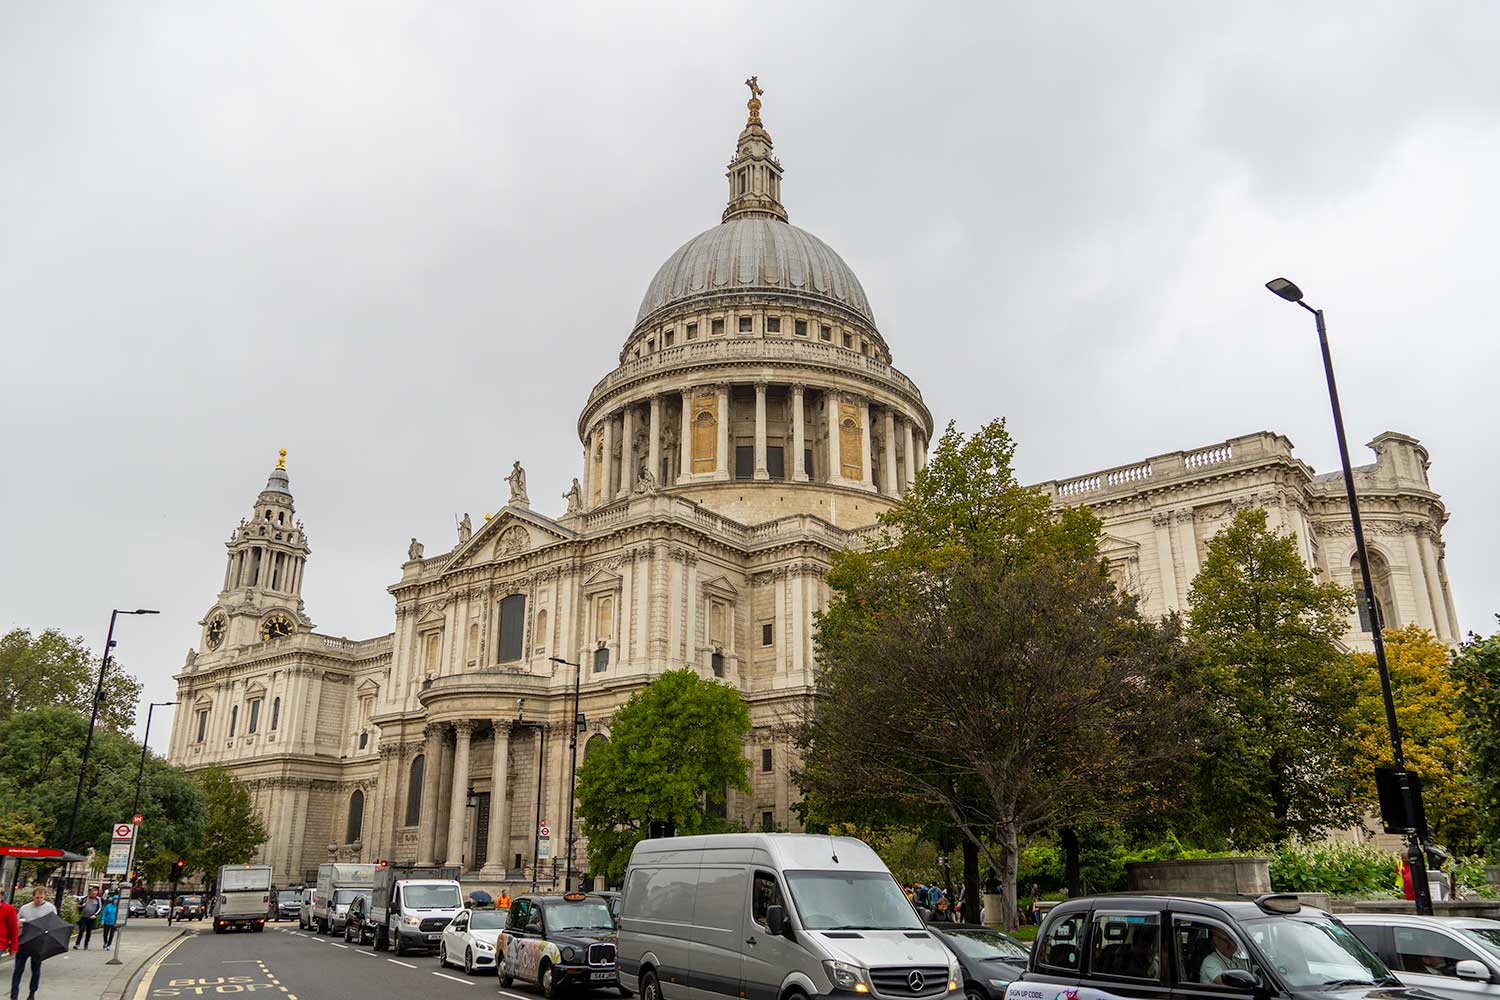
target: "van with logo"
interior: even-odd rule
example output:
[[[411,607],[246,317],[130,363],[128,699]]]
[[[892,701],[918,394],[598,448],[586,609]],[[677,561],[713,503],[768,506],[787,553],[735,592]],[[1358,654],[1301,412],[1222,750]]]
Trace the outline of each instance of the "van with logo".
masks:
[[[833,994],[862,994],[882,1000],[938,1000],[961,991],[962,974],[951,952],[927,929],[885,865],[871,848],[855,838],[764,833],[697,836],[644,840],[635,847],[626,873],[618,939],[618,964],[621,989],[639,993],[644,1000],[808,1000]]]

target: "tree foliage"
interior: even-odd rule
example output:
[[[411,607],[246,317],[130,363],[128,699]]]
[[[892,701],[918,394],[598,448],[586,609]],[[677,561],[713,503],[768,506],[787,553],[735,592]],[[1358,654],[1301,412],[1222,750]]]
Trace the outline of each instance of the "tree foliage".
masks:
[[[1471,633],[1452,659],[1449,669],[1456,688],[1456,702],[1461,712],[1461,733],[1470,762],[1475,802],[1483,835],[1491,846],[1500,844],[1500,632],[1485,639]],[[1434,810],[1427,808],[1431,818]]]
[[[28,630],[17,628],[0,637],[0,723],[20,712],[53,707],[67,707],[87,718],[91,710],[97,683],[98,658],[81,638],[69,638],[51,628],[34,637]],[[99,724],[117,732],[128,732],[134,724],[136,706],[141,690],[140,683],[121,669],[117,661],[113,660],[104,680],[105,697],[99,711]]]
[[[1123,789],[1173,755],[1177,702],[1166,674],[1182,652],[1171,631],[1140,621],[1132,600],[1115,589],[1097,553],[1099,522],[1084,510],[1053,511],[1047,497],[1019,485],[1011,469],[1015,445],[1000,420],[967,437],[950,426],[906,495],[882,519],[884,534],[871,549],[838,555],[829,577],[833,598],[818,619],[819,699],[797,733],[804,760],[797,781],[829,809],[866,800],[865,811],[938,813],[984,854],[1005,892],[1004,912],[1013,919],[1020,838],[1070,822],[1085,823],[1117,814]]]
[[[1354,604],[1348,591],[1334,583],[1320,583],[1302,561],[1293,536],[1269,530],[1264,509],[1243,510],[1210,540],[1203,565],[1190,590],[1189,633],[1203,653],[1203,679],[1218,730],[1202,754],[1192,817],[1199,842],[1256,846],[1280,842],[1292,836],[1313,840],[1328,828],[1354,821],[1360,802],[1356,793],[1356,715],[1351,709],[1352,695],[1361,689],[1361,672],[1339,646]]]
[[[1469,749],[1463,738],[1464,714],[1458,705],[1458,686],[1449,670],[1450,648],[1420,626],[1412,625],[1384,631],[1383,636],[1406,765],[1422,778],[1425,811],[1436,839],[1457,854],[1474,853],[1480,831],[1470,772]],[[1376,766],[1392,766],[1392,747],[1374,654],[1358,653],[1354,658],[1363,678],[1357,706],[1358,775],[1368,809],[1378,805],[1372,772]]]
[[[713,805],[722,805],[729,787],[749,793],[748,765],[743,747],[752,727],[745,702],[733,688],[684,669],[664,673],[636,693],[613,715],[609,741],[590,750],[579,772],[577,794],[583,835],[587,838],[591,872],[621,878],[634,845],[646,836],[651,820],[674,823],[679,834],[714,832],[728,828],[724,820],[713,815]]]
[[[205,803],[204,821],[200,840],[188,857],[190,870],[201,872],[206,880],[215,881],[222,866],[249,862],[268,837],[267,829],[255,811],[250,794],[224,767],[211,767],[195,773],[193,777],[203,794]]]

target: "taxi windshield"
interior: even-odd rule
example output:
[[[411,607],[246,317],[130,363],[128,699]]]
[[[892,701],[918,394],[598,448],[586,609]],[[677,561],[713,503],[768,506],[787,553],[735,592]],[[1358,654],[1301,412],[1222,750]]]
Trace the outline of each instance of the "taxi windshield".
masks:
[[[1342,986],[1371,986],[1397,983],[1396,979],[1381,961],[1346,927],[1325,917],[1303,916],[1270,916],[1242,921],[1241,925],[1265,958],[1292,988],[1334,988]]]
[[[608,907],[602,899],[592,898],[586,900],[551,903],[546,906],[546,926],[549,933],[584,930],[605,931],[615,931],[614,922]]]

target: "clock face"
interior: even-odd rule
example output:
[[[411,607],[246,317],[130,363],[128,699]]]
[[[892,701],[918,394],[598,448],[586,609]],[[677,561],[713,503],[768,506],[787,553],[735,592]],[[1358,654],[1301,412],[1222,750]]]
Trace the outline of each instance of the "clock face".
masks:
[[[219,614],[213,617],[207,627],[207,645],[210,650],[217,649],[223,641],[226,631],[226,622],[223,615]]]
[[[295,630],[294,623],[284,614],[278,612],[270,616],[263,621],[261,628],[261,639],[267,640],[292,634]]]

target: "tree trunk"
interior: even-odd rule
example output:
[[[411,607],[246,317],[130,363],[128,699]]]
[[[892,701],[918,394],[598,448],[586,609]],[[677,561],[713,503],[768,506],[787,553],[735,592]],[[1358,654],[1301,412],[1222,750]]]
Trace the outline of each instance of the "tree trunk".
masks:
[[[1001,884],[1002,927],[1009,932],[1018,927],[1017,883],[1019,860],[1019,832],[1013,824],[1001,823],[998,828],[998,846],[999,876]]]
[[[1069,898],[1077,898],[1083,895],[1083,889],[1081,873],[1081,853],[1079,840],[1076,830],[1071,827],[1066,827],[1061,830],[1061,839],[1065,861],[1065,877],[1066,887]]]
[[[964,891],[963,900],[963,920],[968,923],[978,923],[982,903],[979,882],[979,846],[966,837],[962,842]]]

